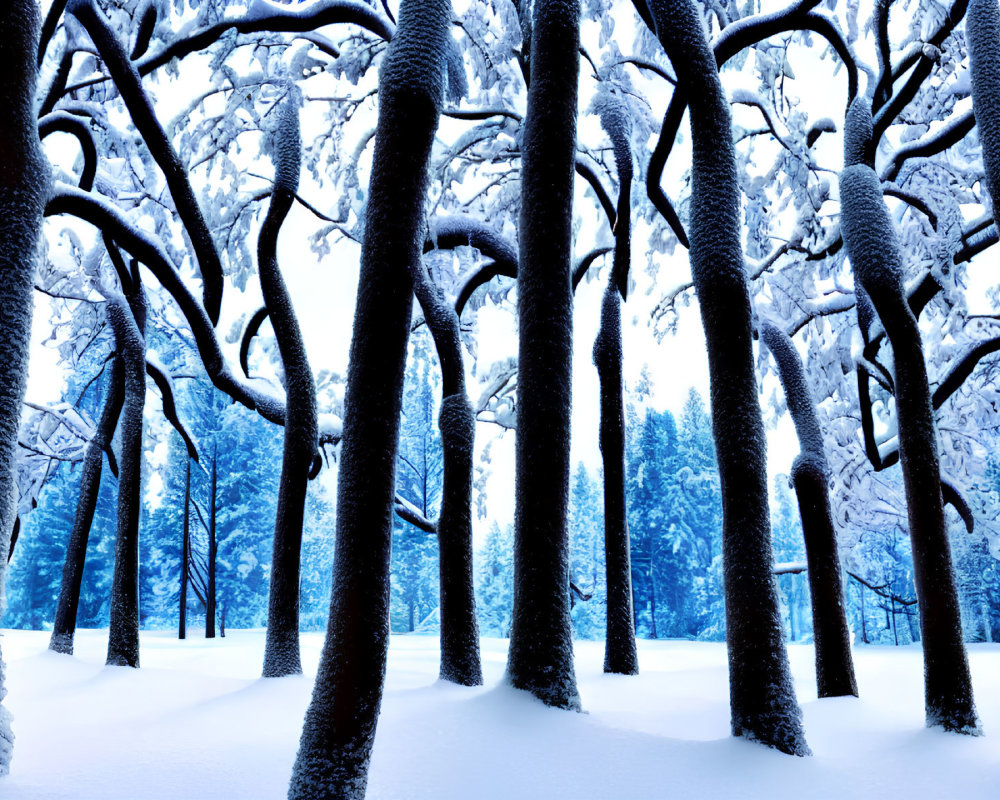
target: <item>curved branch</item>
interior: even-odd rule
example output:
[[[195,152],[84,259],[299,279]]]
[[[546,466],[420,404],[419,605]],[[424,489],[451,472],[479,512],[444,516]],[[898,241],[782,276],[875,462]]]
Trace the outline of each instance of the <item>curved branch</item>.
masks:
[[[245,377],[249,378],[249,366],[248,362],[251,343],[258,333],[261,326],[267,318],[269,313],[266,305],[255,311],[248,322],[241,341],[239,359],[241,368]]]
[[[196,446],[187,429],[180,419],[177,410],[172,380],[169,374],[147,356],[146,365],[146,371],[156,384],[160,391],[164,416],[171,424],[184,441],[187,450],[188,456],[196,462],[199,462],[199,455]]]
[[[968,0],[955,0],[945,19],[932,37],[927,42],[928,47],[922,48],[920,56],[908,79],[896,94],[873,116],[873,141],[877,144],[891,124],[914,98],[934,68],[935,61],[928,53],[940,48],[964,16],[968,5]]]
[[[235,400],[256,411],[267,420],[280,425],[284,425],[285,407],[284,399],[259,390],[235,377],[226,364],[212,324],[204,309],[183,283],[162,247],[146,233],[131,225],[116,207],[95,195],[81,192],[75,188],[57,185],[50,198],[45,212],[48,216],[65,213],[80,218],[112,236],[118,244],[146,266],[174,299],[190,326],[200,356],[211,381],[219,389]],[[331,442],[339,441],[339,436],[325,438]]]
[[[592,167],[580,158],[577,158],[575,164],[576,173],[583,177],[594,191],[608,220],[609,228],[614,229],[617,212],[609,193]]]
[[[163,172],[178,215],[189,237],[201,271],[203,286],[204,306],[213,324],[218,324],[223,288],[223,271],[218,252],[191,185],[186,168],[175,151],[164,129],[157,118],[149,97],[143,88],[139,74],[128,57],[121,42],[112,30],[103,15],[93,4],[94,0],[69,0],[68,11],[85,27],[107,67],[137,129],[157,164]]]
[[[974,532],[974,517],[971,509],[956,487],[949,482],[942,478],[941,483],[942,496],[945,504],[952,505],[965,524],[968,533]]]
[[[975,117],[971,109],[964,113],[957,115],[944,126],[934,133],[903,145],[895,152],[883,170],[881,177],[882,181],[895,181],[904,163],[911,158],[928,157],[944,151],[960,141],[975,128]]]
[[[442,110],[442,116],[446,116],[457,120],[479,121],[498,116],[505,117],[518,122],[523,122],[523,116],[517,112],[513,110],[501,107],[491,108],[473,109],[467,109],[447,108]]]
[[[43,140],[49,135],[56,132],[62,132],[74,136],[78,141],[82,151],[84,164],[79,179],[79,188],[83,191],[89,192],[93,187],[97,166],[97,151],[92,132],[87,122],[79,116],[65,112],[56,112],[44,115],[38,122],[39,138]]]
[[[65,8],[67,4],[67,0],[53,0],[51,5],[42,24],[37,56],[37,66],[41,67],[48,46],[57,28]]]
[[[307,33],[327,25],[346,23],[358,25],[386,41],[391,40],[396,27],[377,13],[370,5],[354,0],[321,0],[296,9],[256,0],[253,11],[241,17],[222,21],[174,41],[158,52],[141,60],[137,65],[140,75],[146,75],[171,61],[204,49],[219,39],[228,31],[234,29],[241,34],[270,32]]]

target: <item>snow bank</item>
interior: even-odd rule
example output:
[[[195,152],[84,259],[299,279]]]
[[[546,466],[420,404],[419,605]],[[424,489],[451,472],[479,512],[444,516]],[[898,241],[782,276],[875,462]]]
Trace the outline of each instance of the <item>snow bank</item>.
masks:
[[[730,737],[725,645],[673,641],[639,642],[640,676],[604,676],[601,642],[576,642],[577,676],[586,715],[548,709],[525,693],[501,685],[507,642],[483,640],[485,688],[460,687],[438,681],[437,638],[397,635],[390,645],[387,685],[371,768],[369,800],[495,800],[585,797],[642,799],[841,800],[846,797],[995,798],[1000,750],[1000,645],[971,645],[970,658],[986,737],[970,739],[924,728],[921,654],[919,648],[863,647],[854,650],[861,698],[816,699],[812,647],[792,644],[788,651],[814,757],[794,758]],[[226,639],[178,641],[166,633],[142,633],[143,669],[103,667],[107,631],[79,630],[75,658],[49,653],[45,632],[4,631],[4,651],[9,663],[10,707],[17,718],[18,744],[10,776],[0,780],[3,800],[220,800],[284,798],[323,635],[302,634],[303,664],[308,677],[257,680],[264,644],[264,631],[227,631]]]

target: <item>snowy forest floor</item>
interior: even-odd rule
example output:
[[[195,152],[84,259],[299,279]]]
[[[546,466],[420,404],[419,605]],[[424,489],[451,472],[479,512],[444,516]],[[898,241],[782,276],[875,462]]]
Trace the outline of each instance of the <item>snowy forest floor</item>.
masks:
[[[577,674],[586,715],[553,710],[502,684],[507,641],[484,640],[485,688],[468,689],[437,682],[437,638],[395,635],[390,648],[388,680],[369,781],[370,800],[587,798],[700,800],[875,797],[995,799],[1000,776],[1000,645],[972,645],[969,653],[985,737],[975,739],[928,730],[923,727],[922,663],[919,647],[859,647],[855,652],[861,698],[816,700],[812,647],[794,644],[789,650],[813,758],[792,758],[730,737],[725,645],[677,641],[640,641],[640,677],[602,675],[603,644],[577,642]],[[47,652],[48,633],[4,630],[2,645],[9,676],[8,706],[14,714],[17,738],[11,776],[0,780],[3,800],[283,799],[322,642],[322,633],[302,636],[306,677],[260,681],[263,631],[228,631],[225,639],[179,641],[165,631],[142,634],[142,670],[103,666],[107,631],[78,631],[75,658]]]

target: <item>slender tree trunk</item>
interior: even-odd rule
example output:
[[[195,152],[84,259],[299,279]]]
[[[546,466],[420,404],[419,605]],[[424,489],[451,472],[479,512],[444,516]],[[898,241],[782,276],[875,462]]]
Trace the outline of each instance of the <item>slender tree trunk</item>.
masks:
[[[295,199],[301,165],[301,141],[295,95],[290,95],[283,100],[278,111],[279,121],[271,149],[276,171],[274,193],[258,239],[258,262],[262,290],[276,338],[285,374],[286,404],[283,457],[274,532],[263,677],[279,677],[302,673],[299,634],[299,587],[302,532],[309,476],[318,441],[318,425],[315,383],[291,300],[278,266],[276,254],[278,232]]]
[[[723,561],[726,604],[726,636],[729,655],[732,732],[790,754],[809,754],[789,669],[774,577],[766,472],[766,443],[758,400],[751,339],[751,312],[740,235],[739,197],[729,104],[720,82],[714,55],[708,44],[700,11],[691,0],[649,0],[648,4],[657,34],[678,75],[678,89],[688,96],[693,150],[690,226],[690,262],[706,338],[710,372],[712,420],[723,500]]]
[[[458,316],[436,289],[422,261],[410,266],[414,290],[434,341],[442,371],[442,402],[438,418],[443,454],[443,480],[441,510],[438,521],[441,652],[440,678],[463,685],[482,685],[478,624],[475,611],[472,541],[471,500],[473,476],[475,417],[467,397]]]
[[[210,484],[210,504],[208,542],[208,556],[206,590],[206,619],[205,638],[210,639],[216,637],[216,572],[217,550],[216,524],[217,500],[217,448],[213,450]]]
[[[74,524],[67,547],[60,591],[49,649],[59,653],[72,655],[80,594],[90,533],[99,493],[103,467],[104,450],[111,444],[124,401],[124,376],[122,361],[116,356],[113,361],[108,391],[94,438],[89,442],[84,456],[79,495]]]
[[[515,687],[527,690],[550,706],[580,710],[580,700],[576,685],[568,598],[569,568],[567,517],[570,439],[572,335],[571,252],[572,200],[576,153],[577,86],[579,70],[579,0],[536,0],[533,6],[530,58],[531,75],[522,143],[521,208],[519,239],[518,298],[519,332],[513,618],[506,679]]]
[[[186,639],[186,634],[187,592],[188,588],[190,549],[190,517],[189,513],[190,501],[190,458],[186,458],[186,469],[183,520],[183,533],[180,590],[178,639]]]
[[[632,164],[627,115],[620,102],[607,101],[601,113],[602,124],[612,141],[619,181],[618,211],[614,231],[616,239],[614,265],[603,298],[599,331],[594,344],[593,359],[598,372],[600,385],[600,425],[599,438],[604,470],[604,535],[607,603],[606,610],[606,639],[604,672],[631,675],[638,674],[638,660],[633,622],[630,543],[625,494],[625,438],[622,369],[621,317],[620,300],[626,295],[630,257],[630,227]]]
[[[871,111],[862,97],[852,103],[845,129],[845,167],[840,177],[842,235],[856,280],[868,294],[892,346],[899,452],[908,511],[916,591],[920,615],[925,671],[925,704],[927,724],[953,732],[980,734],[962,631],[961,616],[943,507],[936,430],[919,327],[907,301],[903,285],[902,254],[896,231],[883,199],[880,181],[874,170],[856,154],[871,152]]]
[[[124,401],[121,413],[121,447],[114,570],[113,572],[107,665],[139,667],[139,522],[141,503],[141,472],[143,411],[145,399],[145,344],[142,333],[145,322],[145,305],[141,287],[135,286],[127,304],[120,298],[109,299],[107,307],[108,316],[114,331],[116,346],[122,360],[124,377]]]
[[[337,532],[330,617],[313,695],[307,713],[289,790],[289,800],[362,800],[364,793],[383,687],[388,643],[389,576],[395,473],[406,349],[412,306],[412,283],[407,269],[421,257],[425,233],[424,210],[427,188],[427,168],[441,109],[452,13],[448,0],[401,0],[397,28],[382,64],[379,85],[379,112],[362,250],[357,303],[348,370],[342,452],[338,479]]]
[[[814,403],[799,356],[790,338],[772,324],[761,324],[761,339],[772,354],[777,365],[789,412],[795,425],[801,450],[792,465],[792,480],[797,496],[805,544],[812,609],[818,697],[858,695],[850,646],[850,635],[846,617],[840,561],[828,492],[828,464]]]
[[[868,644],[869,642],[867,633],[866,616],[864,597],[864,585],[858,582],[860,601],[860,605],[862,629],[862,637],[863,643]]]
[[[8,554],[16,519],[17,495],[15,457],[27,371],[36,255],[49,181],[49,168],[39,145],[34,103],[37,76],[36,61],[40,21],[38,6],[33,0],[10,0],[0,7],[0,106],[4,111],[0,119],[0,152],[4,166],[0,173],[0,553]],[[0,776],[8,773],[12,754],[13,739],[9,712],[0,704]],[[4,591],[7,561],[0,557],[0,615],[5,608]],[[0,653],[0,703],[6,693],[3,661]]]
[[[651,565],[649,575],[650,617],[650,638],[655,640],[659,638],[656,619],[657,613],[657,601],[656,588],[653,576],[652,566]]]

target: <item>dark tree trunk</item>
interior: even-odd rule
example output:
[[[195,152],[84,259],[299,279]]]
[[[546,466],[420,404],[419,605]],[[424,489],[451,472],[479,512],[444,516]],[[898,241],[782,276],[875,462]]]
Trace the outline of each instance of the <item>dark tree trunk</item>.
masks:
[[[136,285],[130,295],[128,304],[119,298],[110,299],[107,308],[124,374],[124,397],[120,425],[121,448],[117,513],[117,529],[112,587],[107,665],[139,667],[139,595],[138,591],[139,551],[139,522],[141,502],[142,427],[145,396],[146,361],[143,334],[145,322],[145,303],[140,286]]]
[[[438,419],[443,451],[443,481],[441,509],[438,522],[441,647],[440,678],[463,685],[479,685],[483,682],[479,646],[479,633],[475,610],[471,512],[475,425],[474,413],[467,399],[458,315],[439,294],[422,262],[410,266],[415,292],[434,341],[442,371],[442,402]]]
[[[903,284],[902,253],[896,231],[883,200],[880,181],[873,169],[856,154],[870,152],[872,123],[870,109],[862,98],[852,104],[845,128],[845,167],[841,175],[841,230],[855,277],[869,297],[892,345],[899,451],[908,511],[915,584],[920,615],[925,671],[925,704],[927,725],[975,735],[980,732],[963,638],[961,616],[943,506],[936,429],[919,327],[907,301]]]
[[[39,144],[34,104],[37,75],[36,62],[40,21],[38,6],[33,0],[10,0],[0,7],[0,98],[0,154],[4,166],[0,173],[0,553],[7,554],[15,525],[17,497],[15,457],[27,371],[36,254],[49,182],[49,168]],[[0,705],[0,776],[8,774],[13,742],[8,711]],[[0,615],[4,607],[4,586],[7,561],[0,556]],[[0,703],[6,692],[0,655]]]
[[[57,608],[49,647],[52,651],[72,655],[74,647],[74,638],[80,594],[90,532],[98,498],[103,467],[104,450],[111,446],[124,400],[124,367],[117,355],[113,361],[108,389],[101,415],[94,437],[88,445],[84,457],[78,503],[73,527],[67,547]]]
[[[966,39],[969,53],[972,102],[975,117],[977,134],[982,145],[982,157],[987,189],[990,195],[995,215],[1000,207],[1000,8],[996,0],[970,0],[966,18]]]
[[[447,0],[401,0],[397,29],[382,65],[379,86],[379,114],[369,192],[355,319],[348,369],[343,440],[338,482],[337,531],[330,617],[313,695],[308,709],[288,793],[291,800],[362,800],[364,793],[383,687],[388,643],[389,573],[396,459],[406,350],[412,306],[412,284],[407,268],[420,259],[423,248],[427,169],[441,108],[452,11]]]
[[[550,706],[580,710],[580,701],[575,678],[568,596],[569,574],[567,515],[570,437],[572,336],[571,254],[572,201],[576,154],[577,85],[579,70],[579,0],[538,0],[533,4],[530,49],[531,78],[522,140],[521,205],[519,232],[518,303],[519,331],[513,617],[506,679],[515,687],[527,690]]]
[[[790,338],[771,324],[765,323],[761,327],[761,340],[771,352],[777,365],[789,412],[795,425],[801,450],[792,467],[792,480],[797,496],[804,535],[812,609],[818,697],[858,696],[850,645],[850,636],[846,618],[840,560],[829,501],[827,477],[829,471],[822,438],[813,400],[799,356]]]
[[[692,0],[650,0],[649,7],[659,38],[678,75],[678,88],[689,100],[693,154],[690,223],[690,262],[706,337],[710,373],[712,419],[723,501],[723,559],[726,606],[726,634],[729,657],[732,732],[790,754],[809,754],[789,669],[775,583],[767,493],[765,438],[758,400],[751,339],[751,314],[740,236],[739,195],[729,105],[718,75],[715,57],[706,39],[701,14]]]
[[[302,673],[299,634],[299,580],[303,520],[310,469],[317,448],[318,428],[315,383],[291,300],[278,267],[276,253],[278,232],[294,201],[298,185],[301,162],[301,143],[295,97],[289,95],[278,108],[279,121],[271,149],[275,167],[275,185],[269,209],[262,226],[258,242],[258,263],[262,290],[276,338],[285,374],[286,406],[283,456],[274,532],[263,677],[279,677]]]
[[[862,630],[862,637],[863,643],[868,644],[869,642],[867,633],[866,616],[864,597],[864,584],[858,583],[860,599],[860,606]]]
[[[187,592],[188,588],[190,549],[190,459],[186,459],[186,471],[184,501],[182,554],[180,584],[178,639],[186,639]]]
[[[205,638],[215,638],[216,632],[216,572],[217,550],[216,524],[217,502],[217,450],[213,449],[210,482],[210,507],[209,518],[207,572],[206,591],[206,617]]]
[[[630,541],[626,507],[624,450],[625,446],[624,410],[622,395],[622,354],[620,298],[626,294],[630,256],[630,227],[632,160],[626,114],[620,104],[609,100],[601,115],[602,123],[613,143],[619,182],[618,212],[614,231],[616,240],[614,264],[603,298],[600,326],[593,350],[593,359],[598,371],[600,386],[600,447],[604,470],[604,521],[607,601],[604,672],[631,675],[638,674],[638,659],[633,622]]]

